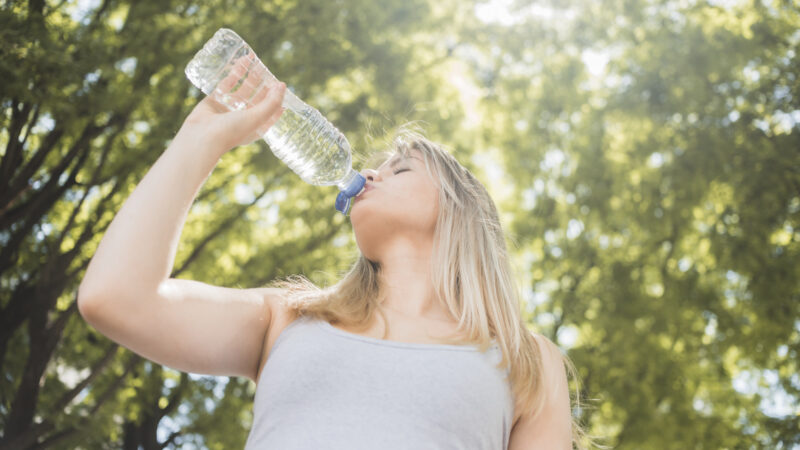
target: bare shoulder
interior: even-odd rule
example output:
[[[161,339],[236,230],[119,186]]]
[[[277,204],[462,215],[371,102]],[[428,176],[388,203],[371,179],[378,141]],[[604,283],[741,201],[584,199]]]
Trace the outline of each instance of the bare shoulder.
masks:
[[[519,450],[535,448],[571,448],[571,417],[567,373],[564,357],[559,347],[546,336],[536,333],[532,333],[538,345],[542,359],[542,368],[541,379],[544,397],[542,407],[538,415],[534,415],[530,412],[517,412],[511,435],[509,450]]]
[[[543,373],[541,375],[546,385],[550,385],[559,380],[562,373],[565,373],[565,367],[563,357],[561,351],[557,345],[545,335],[531,331],[531,336],[533,336],[538,346],[539,351],[542,358],[542,369]],[[515,422],[522,416],[521,412],[517,409],[514,416]]]
[[[542,354],[545,371],[552,375],[555,372],[560,372],[564,370],[563,359],[563,355],[560,348],[548,337],[539,333],[533,332],[532,333],[538,344]]]
[[[552,396],[552,393],[559,395],[564,392],[568,392],[567,383],[567,369],[565,363],[564,355],[558,345],[546,336],[535,332],[532,333],[538,344],[542,358],[542,379],[546,387],[545,392]]]
[[[270,287],[257,287],[250,290],[257,292],[262,295],[264,300],[269,307],[270,311],[271,312],[276,309],[283,304],[286,296],[286,292],[285,289]]]

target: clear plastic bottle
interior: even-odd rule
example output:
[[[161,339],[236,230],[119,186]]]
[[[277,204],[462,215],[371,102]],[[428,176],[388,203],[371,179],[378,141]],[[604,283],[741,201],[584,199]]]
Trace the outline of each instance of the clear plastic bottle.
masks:
[[[344,214],[348,212],[352,198],[360,193],[365,183],[364,177],[352,168],[352,159],[350,146],[344,135],[314,108],[308,105],[287,90],[283,102],[284,111],[279,119],[263,136],[273,153],[286,164],[306,182],[313,185],[336,185],[340,190],[336,200],[336,209]],[[246,108],[262,90],[278,82],[245,41],[232,30],[222,28],[209,40],[187,65],[185,72],[189,80],[206,95],[213,95],[216,100],[233,110]]]

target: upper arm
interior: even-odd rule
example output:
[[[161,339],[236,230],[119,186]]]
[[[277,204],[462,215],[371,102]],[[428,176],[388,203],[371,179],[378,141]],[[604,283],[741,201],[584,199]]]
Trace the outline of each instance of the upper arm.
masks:
[[[281,296],[280,289],[266,288],[240,289],[215,286],[196,281],[172,278],[163,282],[155,293],[147,298],[127,298],[122,294],[111,295],[107,298],[82,299],[79,303],[81,314],[87,322],[107,337],[149,360],[181,371],[212,375],[245,376],[255,381],[266,334],[271,321],[273,306]]]
[[[529,412],[522,415],[512,429],[509,444],[509,450],[572,449],[572,433],[571,429],[572,421],[569,394],[566,371],[561,352],[555,344],[547,338],[535,333],[543,358],[543,368],[542,379],[544,388],[545,402],[539,414],[533,418]]]

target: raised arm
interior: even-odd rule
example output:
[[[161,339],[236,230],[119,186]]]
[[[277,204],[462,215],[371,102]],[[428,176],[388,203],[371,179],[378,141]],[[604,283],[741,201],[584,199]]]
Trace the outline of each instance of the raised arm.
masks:
[[[113,340],[151,360],[181,370],[209,374],[246,376],[255,379],[264,336],[269,326],[271,304],[282,294],[274,289],[236,289],[212,286],[201,282],[170,278],[181,232],[189,210],[199,190],[223,154],[235,147],[255,140],[279,119],[285,86],[280,84],[256,98],[252,107],[239,111],[228,111],[209,97],[198,103],[168,147],[119,210],[103,237],[79,287],[78,304],[80,312],[88,323]]]

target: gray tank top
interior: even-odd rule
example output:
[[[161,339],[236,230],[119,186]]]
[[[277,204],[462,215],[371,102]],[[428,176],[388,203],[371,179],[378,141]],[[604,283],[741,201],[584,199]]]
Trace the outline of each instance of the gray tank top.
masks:
[[[302,316],[288,325],[275,341],[259,379],[254,400],[254,421],[246,442],[245,450],[394,449],[438,450],[443,449],[495,450],[507,448],[514,415],[513,396],[506,377],[509,371],[496,368],[501,359],[501,351],[496,342],[484,354],[475,346],[395,342],[363,336],[341,330],[322,320]]]

